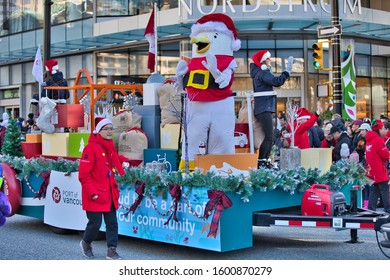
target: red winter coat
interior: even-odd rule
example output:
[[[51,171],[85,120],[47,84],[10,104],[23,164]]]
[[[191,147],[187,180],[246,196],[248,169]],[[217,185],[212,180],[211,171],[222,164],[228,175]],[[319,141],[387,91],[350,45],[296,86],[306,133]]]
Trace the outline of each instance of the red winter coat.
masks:
[[[105,140],[98,134],[91,133],[88,143],[83,151],[79,167],[79,180],[82,186],[82,209],[86,211],[95,212],[110,212],[112,202],[117,210],[118,208],[119,190],[118,185],[115,179],[115,171],[118,171],[120,175],[124,174],[120,161],[112,140]],[[99,197],[95,200],[92,200],[92,196],[96,194]]]
[[[295,121],[294,126],[295,126],[294,137],[294,145],[300,149],[305,149],[310,148],[310,142],[308,134],[308,130],[312,127],[319,117],[313,113],[310,118],[305,122],[298,125]],[[290,133],[291,129],[289,124],[287,128]]]
[[[368,131],[366,137],[366,162],[368,166],[367,169],[368,173],[367,175],[370,179],[374,180],[374,183],[384,182],[389,180],[388,173],[386,166],[386,161],[390,159],[390,154],[383,140],[377,133],[373,131]]]

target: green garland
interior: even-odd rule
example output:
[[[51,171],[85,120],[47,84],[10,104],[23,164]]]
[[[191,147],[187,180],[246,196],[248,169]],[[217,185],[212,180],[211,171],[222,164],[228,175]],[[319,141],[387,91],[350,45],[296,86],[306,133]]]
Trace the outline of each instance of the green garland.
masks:
[[[128,189],[133,188],[134,183],[138,181],[145,183],[145,195],[151,195],[155,196],[160,195],[165,199],[168,195],[170,185],[177,184],[181,186],[188,186],[187,193],[191,192],[192,188],[208,186],[210,189],[221,190],[228,192],[234,192],[240,195],[243,201],[248,201],[253,192],[257,190],[265,192],[278,188],[283,190],[292,194],[296,191],[303,192],[313,184],[323,184],[328,185],[337,189],[350,184],[363,185],[369,183],[363,167],[355,162],[351,161],[341,161],[331,167],[327,173],[320,175],[320,170],[311,168],[307,170],[301,167],[295,169],[279,171],[264,169],[254,169],[250,170],[250,177],[245,179],[243,175],[237,176],[230,176],[226,178],[219,176],[212,172],[203,173],[199,168],[190,174],[179,171],[169,173],[165,172],[159,173],[155,171],[148,171],[141,167],[127,169],[125,175],[116,177],[121,189]],[[44,172],[54,170],[62,172],[74,172],[78,171],[79,161],[71,161],[61,158],[57,160],[47,159],[42,157],[30,159],[8,156],[1,156],[0,162],[8,163],[11,166],[18,172],[17,176],[20,181],[35,171],[38,175]]]

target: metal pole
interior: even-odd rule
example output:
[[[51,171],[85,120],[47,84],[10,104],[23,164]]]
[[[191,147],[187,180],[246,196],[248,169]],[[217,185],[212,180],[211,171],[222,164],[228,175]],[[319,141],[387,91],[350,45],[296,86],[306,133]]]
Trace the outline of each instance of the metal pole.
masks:
[[[248,120],[249,137],[250,147],[250,153],[254,153],[254,137],[253,128],[252,109],[252,102],[251,104],[253,94],[251,92],[247,92],[247,97],[246,102],[247,102]]]
[[[158,73],[158,40],[157,23],[157,14],[159,11],[159,9],[157,7],[157,3],[158,2],[154,3],[154,12],[155,10],[154,17],[154,25],[155,39],[154,37],[155,43],[155,73]]]
[[[50,59],[51,55],[51,51],[50,47],[51,41],[51,6],[53,2],[49,0],[45,0],[44,5],[44,15],[43,36],[43,65],[46,65],[46,61]]]
[[[332,40],[333,60],[332,77],[333,75],[333,101],[334,113],[342,115],[343,103],[343,95],[341,85],[341,68],[340,51],[341,35],[334,35]],[[334,26],[340,24],[339,11],[339,0],[332,0],[332,25]]]

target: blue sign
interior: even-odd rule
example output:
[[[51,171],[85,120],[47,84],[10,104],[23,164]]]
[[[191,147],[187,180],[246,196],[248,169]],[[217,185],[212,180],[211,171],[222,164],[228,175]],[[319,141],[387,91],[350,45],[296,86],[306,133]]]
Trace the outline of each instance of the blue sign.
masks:
[[[121,206],[117,212],[119,228],[119,234],[151,240],[191,247],[220,251],[220,234],[218,230],[216,237],[208,236],[213,213],[206,219],[203,218],[204,210],[209,199],[207,192],[208,188],[193,188],[188,196],[186,194],[186,187],[185,187],[178,202],[176,211],[177,221],[175,221],[173,216],[175,207],[174,199],[170,196],[165,200],[160,196],[143,197],[142,201],[134,213],[127,213],[131,205],[133,205],[137,199],[138,195],[133,188],[129,190],[121,190],[119,202]]]

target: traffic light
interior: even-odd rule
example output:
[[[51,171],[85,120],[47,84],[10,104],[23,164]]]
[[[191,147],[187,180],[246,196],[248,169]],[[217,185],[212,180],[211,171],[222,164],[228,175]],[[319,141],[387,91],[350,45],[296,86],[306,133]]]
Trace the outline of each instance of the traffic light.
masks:
[[[313,49],[313,59],[314,57],[313,65],[315,69],[322,70],[324,65],[323,64],[323,49],[322,42],[317,42],[312,45]]]

